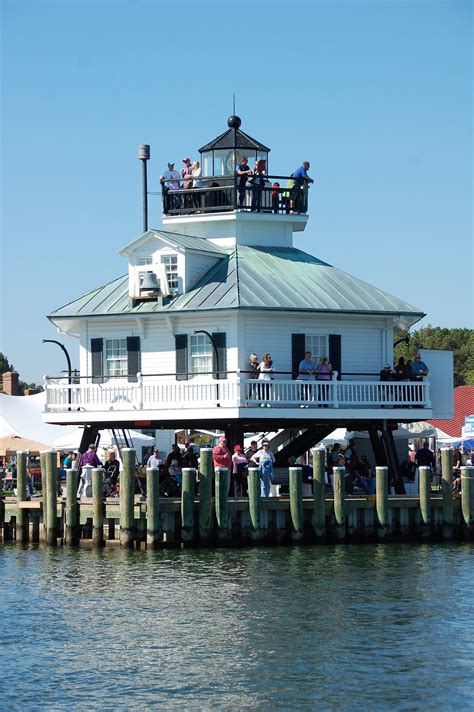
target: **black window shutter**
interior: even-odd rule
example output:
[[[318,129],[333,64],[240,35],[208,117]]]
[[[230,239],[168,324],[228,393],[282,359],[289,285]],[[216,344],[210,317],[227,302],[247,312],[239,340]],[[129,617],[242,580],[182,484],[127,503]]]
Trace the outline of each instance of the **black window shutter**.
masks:
[[[338,371],[338,380],[341,380],[341,335],[333,335],[329,334],[329,360],[332,365],[333,370]]]
[[[128,382],[137,382],[137,373],[139,373],[141,369],[140,360],[140,337],[135,336],[133,337],[127,337],[128,374]]]
[[[213,377],[217,379],[227,379],[226,350],[226,333],[219,333],[213,333],[212,336],[216,349],[213,348]],[[216,358],[216,351],[217,349],[218,365]]]
[[[292,366],[293,378],[297,378],[299,374],[299,365],[301,361],[305,358],[305,334],[292,334]]]
[[[103,338],[91,338],[91,353],[92,375],[92,379],[93,383],[102,383],[103,381],[104,370],[103,357]]]
[[[176,380],[188,380],[188,349],[187,342],[188,338],[186,334],[176,335],[175,338],[176,360]]]

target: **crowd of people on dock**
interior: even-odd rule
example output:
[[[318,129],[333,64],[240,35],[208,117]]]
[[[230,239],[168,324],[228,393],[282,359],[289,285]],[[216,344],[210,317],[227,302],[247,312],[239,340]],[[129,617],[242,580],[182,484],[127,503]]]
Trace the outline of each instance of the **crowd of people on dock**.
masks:
[[[307,187],[315,181],[307,174],[311,164],[306,160],[293,172],[283,188],[278,181],[270,182],[267,177],[266,160],[260,159],[255,160],[253,168],[249,165],[247,156],[241,156],[235,168],[235,177],[237,192],[237,205],[239,210],[250,209],[251,212],[262,212],[262,194],[267,191],[271,199],[265,203],[265,208],[274,212],[298,213],[307,211],[305,197]],[[167,168],[159,178],[166,201],[166,211],[184,209],[188,212],[202,212],[205,208],[228,204],[232,205],[233,201],[228,199],[224,192],[214,189],[229,186],[226,181],[230,176],[223,176],[220,184],[212,177],[203,179],[201,166],[198,160],[193,161],[187,156],[182,159],[183,167],[180,172],[175,167],[175,162],[168,161]],[[176,193],[176,191],[196,191],[187,193]],[[204,190],[211,187],[212,191]]]
[[[248,493],[248,468],[258,468],[262,497],[268,497],[277,478],[275,471],[275,455],[268,439],[252,440],[247,448],[238,443],[230,448],[225,436],[221,436],[212,453],[214,468],[227,468],[229,472],[229,496],[246,497]],[[182,445],[174,444],[168,455],[162,455],[156,447],[147,454],[141,465],[137,467],[137,487],[140,494],[145,494],[145,468],[159,469],[161,495],[167,497],[180,497],[183,468],[194,468],[196,472],[196,492],[199,487],[200,448],[187,441]],[[78,452],[68,451],[63,455],[58,482],[58,495],[63,494],[65,471],[72,468],[79,470],[78,498],[90,497],[92,492],[92,468],[99,467],[104,470],[104,497],[115,497],[119,495],[121,464],[114,449],[107,452],[103,463],[98,456],[95,445],[91,444],[85,453],[78,459]],[[375,469],[365,454],[358,456],[356,439],[352,438],[346,447],[338,442],[326,448],[326,484],[329,492],[333,483],[333,471],[335,467],[344,467],[345,494],[375,494]],[[419,447],[410,449],[400,465],[400,473],[405,483],[414,483],[418,467],[429,467],[433,483],[441,474],[441,450],[432,451],[426,439]],[[453,493],[461,493],[461,467],[474,464],[474,451],[464,450],[452,445],[453,459]],[[14,492],[16,488],[16,457],[12,455],[7,457],[0,457],[0,473],[5,493]],[[26,486],[28,499],[41,487],[41,473],[39,459],[32,455],[27,462],[27,475]],[[312,465],[306,463],[304,456],[298,460],[295,456],[290,456],[287,463],[288,467],[300,467],[303,484],[311,484],[313,477]],[[282,491],[287,486],[285,479]]]

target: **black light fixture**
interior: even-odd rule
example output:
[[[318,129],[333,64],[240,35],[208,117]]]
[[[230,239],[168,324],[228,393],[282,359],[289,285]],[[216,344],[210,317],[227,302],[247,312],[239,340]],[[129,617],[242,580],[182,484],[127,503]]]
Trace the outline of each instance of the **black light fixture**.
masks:
[[[56,340],[47,339],[43,339],[41,343],[53,343],[59,346],[66,356],[68,369],[67,368],[68,374],[68,383],[70,387],[72,383],[72,371],[71,360],[68,352],[65,346],[60,342]],[[71,388],[68,391],[68,400],[69,406],[71,403]]]

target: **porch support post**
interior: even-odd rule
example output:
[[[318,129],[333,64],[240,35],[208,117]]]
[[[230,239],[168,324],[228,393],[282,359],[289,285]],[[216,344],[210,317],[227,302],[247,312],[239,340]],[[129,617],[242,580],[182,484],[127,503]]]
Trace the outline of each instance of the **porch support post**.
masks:
[[[183,546],[192,543],[194,536],[194,499],[196,472],[195,468],[183,468],[182,473],[181,515],[181,537]]]
[[[302,488],[302,467],[289,467],[289,474],[290,506],[291,524],[292,522],[291,537],[293,542],[299,542],[303,537],[303,511]]]
[[[326,534],[325,505],[325,450],[316,448],[312,450],[313,468],[313,496],[314,500],[313,519],[313,530],[317,540],[323,540]]]
[[[217,525],[217,535],[219,541],[224,542],[228,540],[230,535],[228,513],[228,496],[230,476],[228,468],[221,468],[215,468],[216,486],[215,505]]]
[[[120,542],[123,547],[129,548],[133,548],[135,535],[134,518],[134,501],[135,479],[135,449],[131,448],[122,448],[122,454],[123,470],[120,475]]]
[[[66,472],[66,500],[65,517],[66,521],[65,532],[65,537],[66,545],[71,546],[75,546],[79,544],[79,509],[77,500],[78,478],[78,473],[77,469],[68,469]]]
[[[159,497],[159,470],[156,468],[146,468],[147,498],[146,508],[147,518],[147,548],[152,549],[156,549],[161,535]]]
[[[16,538],[17,542],[28,542],[29,527],[28,520],[28,510],[19,507],[20,503],[26,501],[27,497],[26,489],[27,473],[27,451],[19,451],[17,455],[17,513]]]
[[[212,448],[203,448],[200,450],[199,483],[199,535],[201,544],[208,544],[211,538],[213,517],[212,506],[212,485],[214,476],[212,456]]]
[[[346,471],[345,467],[334,467],[333,472],[334,509],[334,512],[336,527],[335,533],[337,542],[341,542],[345,540],[346,530],[346,513],[345,490],[345,475]]]
[[[428,539],[431,534],[431,472],[430,467],[424,466],[419,466],[419,500],[421,520],[421,535],[422,539]]]
[[[442,477],[441,479],[443,504],[442,514],[443,520],[443,540],[451,540],[453,536],[453,451],[448,448],[441,448]]]

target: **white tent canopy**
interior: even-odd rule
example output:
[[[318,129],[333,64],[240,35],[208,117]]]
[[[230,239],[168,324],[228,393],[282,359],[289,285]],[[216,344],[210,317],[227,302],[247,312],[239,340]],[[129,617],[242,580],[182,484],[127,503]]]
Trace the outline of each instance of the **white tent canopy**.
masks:
[[[80,444],[83,430],[77,428],[74,432],[65,434],[57,438],[53,441],[53,447],[58,450],[77,450]],[[153,437],[145,435],[133,430],[126,430],[128,442],[130,447],[145,447],[153,445],[155,441]],[[103,449],[109,449],[115,447],[116,443],[111,430],[102,430],[100,440],[99,447]],[[116,431],[116,435],[119,447],[128,447],[121,431]]]
[[[11,396],[4,394],[0,395],[0,437],[14,434],[44,443],[52,447],[54,439],[65,433],[77,431],[77,426],[60,426],[43,423],[41,415],[45,405],[45,392],[29,396]]]

